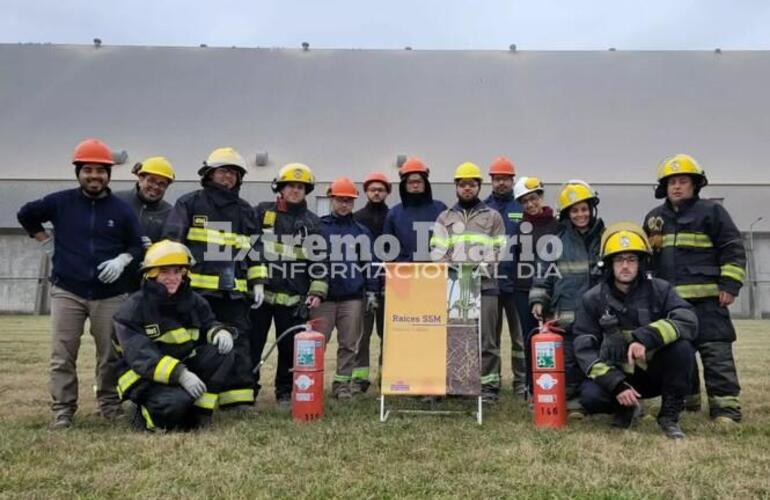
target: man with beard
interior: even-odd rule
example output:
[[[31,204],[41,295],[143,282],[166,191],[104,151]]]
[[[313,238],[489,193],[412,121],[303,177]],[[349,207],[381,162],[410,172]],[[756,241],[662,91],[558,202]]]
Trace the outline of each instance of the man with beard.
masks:
[[[487,268],[482,274],[481,283],[481,390],[482,401],[486,403],[496,403],[499,395],[501,376],[501,369],[499,345],[500,338],[496,331],[498,316],[498,285],[491,268],[495,266],[499,258],[500,251],[506,242],[504,222],[500,214],[478,198],[482,181],[481,169],[473,163],[466,162],[457,167],[454,177],[458,202],[452,208],[444,210],[437,218],[431,242],[433,260],[438,260],[456,263],[478,263]]]
[[[395,260],[399,262],[421,262],[430,261],[430,250],[428,244],[429,239],[424,241],[425,248],[418,248],[418,224],[423,223],[430,227],[441,212],[447,208],[443,202],[433,199],[431,185],[429,181],[429,169],[419,158],[409,158],[399,169],[400,180],[399,191],[402,202],[393,207],[387,214],[383,229],[383,234],[392,235],[396,237],[399,243],[399,253]]]
[[[126,202],[133,210],[139,219],[142,229],[142,239],[144,247],[148,248],[151,244],[160,240],[166,219],[172,207],[169,203],[163,200],[166,191],[175,178],[174,168],[166,158],[159,156],[154,156],[146,159],[135,165],[132,171],[138,178],[136,185],[132,189],[115,192],[115,196]],[[138,262],[133,262],[129,270],[129,277],[132,292],[138,290],[141,284],[141,277],[139,273]]]
[[[671,284],[661,279],[647,277],[646,273],[652,249],[641,227],[634,223],[616,223],[606,228],[601,239],[601,256],[604,266],[603,280],[587,292],[581,299],[573,326],[575,354],[579,365],[588,378],[581,386],[580,397],[583,408],[589,413],[614,413],[613,426],[629,428],[640,414],[640,399],[662,395],[662,401],[657,420],[666,437],[680,439],[685,437],[678,423],[684,397],[688,390],[694,356],[693,348],[690,342],[696,334],[698,321],[692,307],[678,296]]]
[[[366,392],[370,385],[369,377],[370,369],[370,341],[372,332],[376,324],[377,334],[380,339],[380,366],[384,323],[384,296],[381,290],[367,301],[364,317],[363,331],[356,358],[356,363],[353,373],[353,381],[361,392]],[[363,183],[364,191],[368,199],[367,205],[353,214],[355,221],[367,227],[373,237],[372,244],[383,233],[384,223],[389,210],[386,199],[391,192],[392,187],[386,175],[380,172],[373,172],[367,175]]]
[[[96,139],[87,139],[76,147],[73,158],[76,176],[80,184],[78,188],[52,193],[41,199],[25,204],[18,213],[18,221],[30,235],[41,243],[42,249],[52,258],[51,289],[51,303],[52,341],[49,388],[52,397],[53,429],[65,429],[71,427],[78,400],[78,381],[76,363],[85,321],[89,318],[90,332],[94,339],[97,359],[96,379],[96,394],[99,413],[108,420],[121,416],[120,402],[116,390],[116,378],[113,365],[115,353],[112,343],[113,330],[112,317],[119,308],[127,293],[126,268],[132,260],[141,260],[143,253],[139,223],[130,207],[113,195],[108,187],[114,162],[109,146]],[[55,234],[51,237],[41,225],[51,221]]]
[[[498,299],[498,317],[496,327],[497,342],[499,346],[504,317],[507,321],[508,330],[511,338],[511,363],[513,375],[513,391],[515,395],[524,398],[526,393],[526,376],[524,342],[522,330],[522,323],[516,305],[514,292],[516,279],[518,275],[515,247],[510,249],[510,254],[501,256],[501,261],[498,268],[499,274],[498,284],[500,292]],[[518,232],[518,227],[522,217],[522,207],[518,200],[514,198],[513,188],[515,177],[515,166],[508,158],[500,157],[491,164],[489,170],[492,186],[492,193],[483,201],[491,208],[497,211],[502,216],[505,227],[506,236],[510,238]]]
[[[207,300],[217,320],[231,326],[235,335],[235,364],[234,375],[229,386],[218,394],[219,407],[252,405],[254,401],[253,378],[251,371],[248,312],[249,302],[249,290],[254,290],[253,302],[258,307],[262,300],[261,286],[266,276],[266,267],[254,258],[254,254],[250,250],[252,237],[261,233],[260,225],[250,204],[238,196],[246,170],[244,158],[234,148],[224,147],[213,150],[198,172],[203,188],[180,197],[168,217],[164,229],[164,238],[184,243],[191,251],[194,261],[189,273],[191,287]],[[245,254],[245,260],[236,260],[238,254]]]

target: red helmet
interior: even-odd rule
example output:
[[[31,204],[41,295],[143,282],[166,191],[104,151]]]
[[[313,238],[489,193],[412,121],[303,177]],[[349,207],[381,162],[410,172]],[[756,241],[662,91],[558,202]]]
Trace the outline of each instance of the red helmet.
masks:
[[[399,175],[403,177],[412,173],[420,173],[425,174],[426,178],[429,174],[429,170],[422,160],[413,157],[407,159],[402,165],[399,170]]]
[[[507,175],[514,176],[516,175],[514,163],[505,157],[499,157],[490,164],[489,170],[489,175]]]
[[[373,182],[379,182],[385,185],[387,193],[391,193],[391,184],[385,174],[381,172],[372,172],[367,175],[363,183],[364,190],[366,190],[369,184]]]
[[[358,191],[354,183],[347,177],[340,177],[332,182],[327,192],[327,196],[337,197],[356,198],[358,197]]]
[[[110,166],[115,164],[110,148],[104,143],[97,139],[89,138],[78,144],[74,151],[72,163],[76,165],[87,163],[92,163]]]

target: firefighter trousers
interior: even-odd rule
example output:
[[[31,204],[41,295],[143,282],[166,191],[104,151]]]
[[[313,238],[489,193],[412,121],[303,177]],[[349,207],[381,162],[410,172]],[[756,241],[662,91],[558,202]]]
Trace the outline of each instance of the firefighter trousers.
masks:
[[[513,378],[513,393],[520,395],[525,394],[526,373],[524,345],[521,325],[517,308],[514,294],[510,293],[501,293],[498,298],[498,304],[496,329],[496,333],[498,345],[500,345],[503,323],[506,319],[512,347],[511,356],[511,362]]]
[[[263,303],[259,309],[251,310],[250,317],[252,326],[251,333],[251,352],[252,366],[256,367],[262,356],[272,324],[275,323],[275,334],[276,338],[288,328],[302,324],[307,320],[296,315],[297,307]],[[293,383],[291,370],[293,366],[294,348],[294,336],[299,332],[293,332],[282,339],[277,345],[278,357],[275,379],[275,395],[278,400],[290,399]],[[260,376],[258,372],[255,377],[255,392],[259,393],[260,385]]]
[[[630,385],[645,398],[661,396],[681,399],[688,392],[691,375],[692,362],[694,358],[694,349],[690,342],[680,339],[656,351],[648,362],[646,371],[637,367],[633,374],[627,375],[626,382]],[[580,401],[582,406],[588,414],[605,413],[613,413],[621,407],[615,396],[591,379],[585,379],[580,386]]]
[[[695,346],[701,361],[708,400],[710,418],[726,416],[739,422],[742,416],[739,398],[740,386],[732,350],[732,343],[735,339],[735,331],[727,309],[718,305],[716,298],[693,302],[699,320],[698,335]],[[700,406],[700,377],[697,363],[694,359],[691,390],[687,398],[687,406]]]
[[[218,404],[219,397],[230,384],[232,373],[236,365],[236,356],[233,350],[226,355],[219,354],[217,346],[207,344],[196,348],[193,353],[182,361],[188,370],[196,374],[206,385],[206,392],[199,398],[195,400],[180,385],[167,385],[144,379],[129,391],[128,398],[137,405],[143,427],[148,430],[189,430],[208,424],[212,413]]]
[[[219,406],[224,408],[245,405],[250,405],[254,403],[254,377],[252,370],[250,339],[250,326],[247,311],[250,303],[244,298],[228,298],[209,296],[205,296],[217,320],[230,326],[237,330],[233,348],[234,358],[234,364],[229,382],[219,395],[218,402]]]
[[[498,321],[498,295],[482,295],[481,300],[481,319],[480,323],[481,335],[481,380],[482,392],[498,394],[500,388],[501,378],[500,345],[500,338],[497,333],[496,328]]]
[[[366,392],[370,386],[370,346],[372,333],[375,327],[379,340],[380,347],[379,351],[378,368],[378,375],[381,370],[382,362],[382,348],[384,329],[384,295],[377,295],[378,307],[373,311],[365,311],[363,318],[363,330],[356,357],[356,363],[353,372],[353,381],[360,387],[363,392]]]

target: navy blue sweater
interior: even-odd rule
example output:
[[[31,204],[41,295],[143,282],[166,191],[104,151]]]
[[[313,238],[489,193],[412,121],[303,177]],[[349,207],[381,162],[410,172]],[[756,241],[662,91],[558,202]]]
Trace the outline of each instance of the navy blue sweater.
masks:
[[[25,204],[17,214],[18,221],[31,236],[44,230],[43,222],[52,222],[54,229],[54,247],[53,268],[50,280],[55,285],[86,299],[96,300],[116,296],[127,291],[128,280],[127,269],[120,278],[111,284],[105,284],[98,280],[97,265],[122,253],[130,253],[137,262],[143,258],[140,224],[132,209],[123,201],[110,194],[98,199],[87,197],[79,188],[51,193],[41,199]]]
[[[519,202],[514,199],[512,193],[505,196],[500,196],[493,193],[484,201],[489,207],[499,212],[503,218],[505,227],[506,237],[510,238],[518,232],[518,226],[521,221],[523,215],[522,207]],[[513,293],[517,270],[516,255],[515,248],[512,248],[509,254],[502,256],[502,261],[498,267],[498,272],[500,276],[498,283],[501,292],[506,293]]]
[[[327,242],[327,250],[329,254],[331,276],[329,280],[329,289],[327,300],[337,301],[354,299],[363,297],[365,292],[378,292],[380,287],[379,281],[376,277],[376,269],[372,269],[371,262],[375,260],[372,235],[368,228],[362,224],[355,221],[352,214],[342,217],[332,214],[321,218],[321,232]],[[338,256],[333,254],[332,235],[360,237],[361,243],[366,243],[366,250],[356,243],[355,254],[357,260],[349,260],[345,258],[350,246],[347,242],[341,246],[342,255]],[[371,255],[371,260],[363,251],[365,250]],[[363,274],[360,269],[366,269]]]

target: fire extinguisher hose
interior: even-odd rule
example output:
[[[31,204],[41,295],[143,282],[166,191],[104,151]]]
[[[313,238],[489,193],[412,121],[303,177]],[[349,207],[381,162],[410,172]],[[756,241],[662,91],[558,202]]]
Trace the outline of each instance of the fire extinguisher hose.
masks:
[[[260,361],[254,369],[253,372],[255,374],[259,371],[261,367],[266,361],[275,348],[276,348],[280,341],[288,335],[298,330],[306,330],[310,327],[308,325],[303,323],[303,324],[293,326],[287,329],[280,334],[273,343],[264,355]]]

